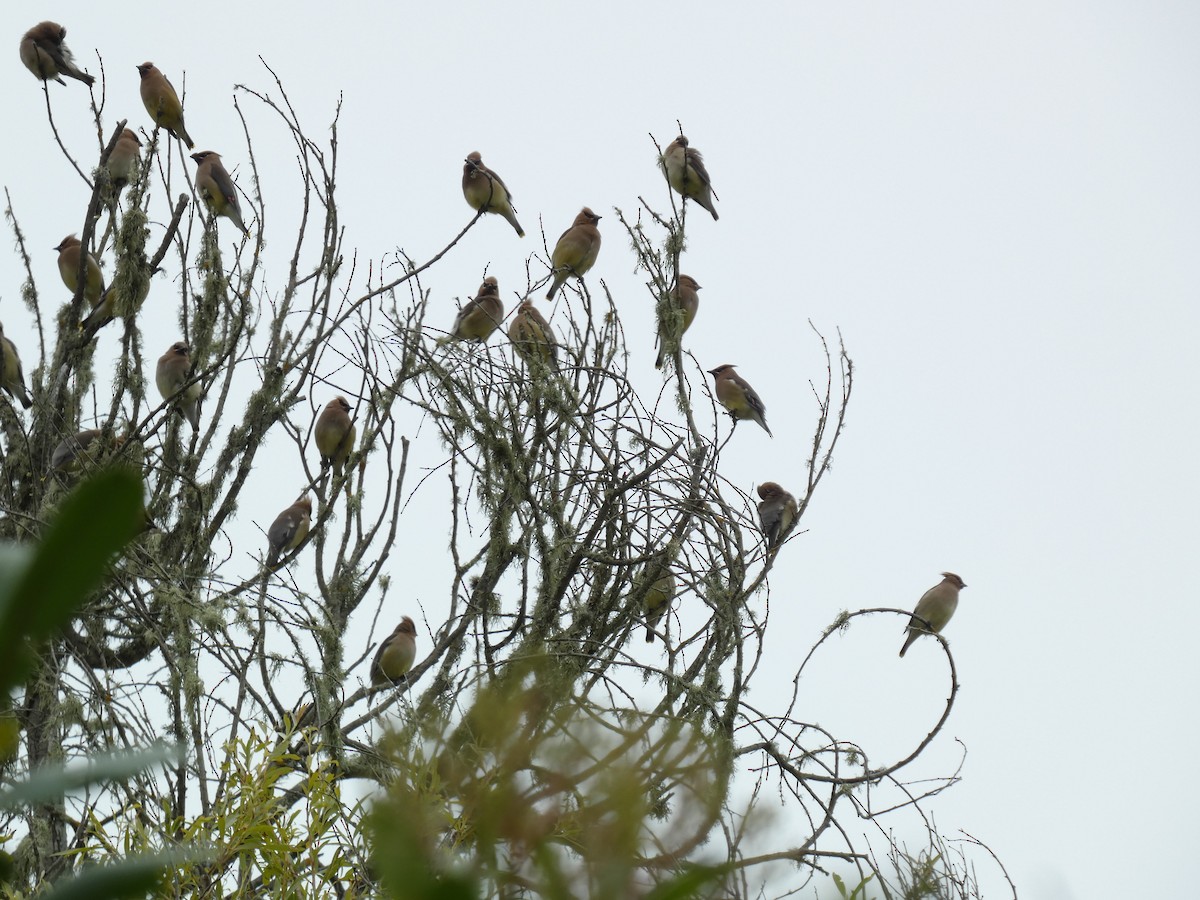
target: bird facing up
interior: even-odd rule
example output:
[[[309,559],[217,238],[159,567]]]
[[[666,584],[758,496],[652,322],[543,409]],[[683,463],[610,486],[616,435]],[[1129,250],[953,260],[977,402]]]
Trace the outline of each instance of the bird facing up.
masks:
[[[898,656],[902,657],[915,640],[926,633],[940,633],[953,615],[957,607],[960,590],[967,586],[958,575],[950,572],[943,572],[943,581],[931,588],[922,595],[907,626],[907,636]]]
[[[544,365],[557,369],[558,355],[558,343],[548,322],[534,306],[528,298],[521,303],[509,327],[508,334],[515,350],[529,366],[535,359]]]
[[[709,212],[715,220],[719,219],[713,204],[715,196],[711,186],[711,181],[699,152],[689,147],[688,139],[681,134],[665,149],[660,163],[671,187],[680,195],[693,200]]]
[[[156,384],[163,399],[168,400],[178,395],[176,410],[190,423],[193,432],[199,431],[199,420],[202,391],[201,385],[196,382],[184,387],[194,374],[190,354],[190,346],[186,343],[181,341],[173,344],[158,360],[156,371]]]
[[[602,217],[595,214],[589,207],[584,207],[575,219],[572,225],[559,237],[551,256],[551,266],[554,272],[553,282],[546,296],[550,300],[567,278],[573,275],[581,278],[594,265],[601,246],[601,236],[596,224]]]
[[[773,550],[780,545],[795,523],[798,513],[798,506],[795,497],[775,482],[765,482],[756,489],[761,500],[758,507],[761,528],[768,545],[768,551]]]
[[[643,602],[643,611],[645,619],[645,639],[647,643],[654,643],[654,630],[666,614],[676,593],[676,584],[674,575],[668,570],[658,577],[648,591]]]
[[[406,615],[396,628],[380,645],[370,667],[370,676],[372,685],[393,684],[406,675],[411,669],[415,661],[416,649],[416,630],[413,620]]]
[[[196,189],[214,214],[228,218],[244,235],[248,235],[248,230],[243,221],[237,191],[231,178],[221,162],[220,155],[213,151],[200,151],[190,156],[198,165],[195,181]]]
[[[29,409],[32,405],[32,401],[25,383],[22,366],[17,350],[12,341],[5,336],[2,325],[0,325],[0,389],[7,393],[11,397],[21,403],[24,409]]]
[[[442,344],[457,340],[464,341],[485,342],[502,322],[504,314],[503,303],[499,295],[498,282],[494,276],[487,276],[481,285],[475,298],[467,302],[459,311],[449,334],[438,342]]]
[[[268,530],[269,551],[267,561],[268,568],[275,568],[281,557],[298,547],[308,534],[311,526],[312,506],[311,500],[306,494],[278,515]]]
[[[148,61],[137,66],[140,76],[140,94],[147,112],[155,123],[166,130],[173,136],[184,142],[189,150],[195,146],[184,125],[182,104],[173,86],[163,73],[152,62]]]
[[[94,77],[79,70],[73,63],[73,55],[64,43],[66,29],[53,21],[43,21],[26,32],[20,44],[20,58],[28,70],[36,77],[43,81],[52,79],[65,86],[61,74],[80,81],[91,87],[95,81]]]
[[[346,460],[353,449],[356,436],[356,428],[350,414],[352,408],[345,397],[339,396],[329,402],[319,415],[314,428],[315,442],[321,456],[321,468],[326,470],[332,467],[335,477],[340,477]]]
[[[739,420],[753,420],[773,437],[765,419],[765,406],[750,384],[734,372],[735,366],[731,364],[724,364],[708,371],[714,376],[716,397],[729,413],[734,422],[734,428]]]
[[[659,350],[655,365],[661,369],[667,356],[677,347],[684,333],[690,328],[698,309],[698,291],[702,288],[691,276],[679,274],[676,287],[669,292],[665,306],[660,306],[658,337]]]
[[[525,233],[517,220],[511,201],[513,197],[500,176],[483,164],[480,152],[474,151],[466,157],[463,171],[462,186],[464,197],[472,209],[498,214],[504,217],[514,229],[519,237],[524,237]]]
[[[80,256],[83,251],[81,241],[72,233],[66,237],[53,249],[58,251],[58,268],[64,284],[73,295],[77,291],[80,262]],[[105,286],[103,275],[98,262],[92,254],[88,253],[86,263],[84,297],[90,308],[96,307],[100,302]]]

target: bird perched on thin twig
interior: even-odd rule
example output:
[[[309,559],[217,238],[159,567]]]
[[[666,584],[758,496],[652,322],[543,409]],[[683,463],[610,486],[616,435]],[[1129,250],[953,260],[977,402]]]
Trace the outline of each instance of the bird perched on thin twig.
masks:
[[[940,633],[953,615],[957,607],[960,589],[967,587],[958,574],[943,572],[943,581],[926,591],[917,603],[907,628],[907,637],[899,653],[901,658],[916,639],[925,634]]]
[[[554,274],[553,281],[547,295],[547,299],[552,299],[560,286],[572,275],[581,278],[595,263],[601,244],[601,236],[596,224],[602,217],[594,213],[588,207],[584,207],[575,219],[572,225],[559,238],[552,253],[551,264]]]
[[[670,291],[664,304],[660,305],[658,336],[659,350],[655,365],[661,369],[667,355],[673,352],[694,320],[698,309],[698,291],[702,288],[691,276],[680,274],[675,288]]]
[[[166,130],[173,136],[184,142],[189,150],[194,149],[194,143],[188,134],[184,125],[182,104],[172,84],[160,70],[150,61],[137,66],[140,76],[140,94],[147,112],[155,123]]]
[[[315,442],[321,456],[321,468],[326,470],[332,467],[335,477],[340,477],[346,460],[353,448],[356,436],[356,428],[350,416],[352,408],[345,397],[339,396],[329,402],[319,415],[314,428]]]
[[[66,29],[53,21],[43,21],[26,32],[20,44],[20,58],[29,71],[43,81],[52,79],[65,86],[61,74],[80,81],[91,87],[94,83],[94,77],[78,69],[73,63],[73,55],[64,43]]]
[[[654,640],[655,629],[666,614],[676,593],[676,583],[673,575],[668,569],[651,585],[645,596],[643,603],[643,611],[645,619],[645,641],[651,644]]]
[[[231,177],[221,162],[221,156],[213,151],[200,151],[190,156],[198,165],[195,181],[197,191],[214,215],[227,217],[244,235],[248,235],[248,230],[242,219],[238,194]]]
[[[438,340],[439,345],[458,340],[463,341],[485,342],[502,322],[504,313],[503,303],[499,295],[498,282],[494,276],[487,276],[481,285],[475,298],[469,301],[459,310],[449,334]]]
[[[370,667],[370,676],[372,685],[393,684],[406,675],[411,669],[415,661],[416,649],[416,630],[413,620],[406,615],[396,628],[380,645]]]
[[[524,237],[525,233],[517,220],[514,209],[511,203],[512,195],[500,176],[483,164],[480,153],[476,150],[466,157],[463,171],[462,188],[464,196],[471,208],[501,215],[506,219],[520,237]]]
[[[125,128],[115,144],[107,160],[106,167],[116,196],[120,191],[137,176],[137,166],[140,162],[140,149],[142,145],[138,135],[131,129]]]
[[[735,366],[731,364],[724,364],[708,371],[714,376],[716,397],[729,413],[734,422],[734,428],[739,420],[753,420],[773,437],[765,419],[765,405],[750,384],[734,372]]]
[[[0,388],[10,396],[21,403],[24,409],[29,409],[32,405],[32,401],[25,383],[21,361],[16,348],[12,341],[4,334],[3,326],[0,324]]]
[[[765,482],[756,489],[761,501],[758,506],[758,510],[762,532],[767,541],[768,550],[773,550],[779,546],[790,531],[796,520],[798,513],[798,506],[795,497],[775,482]]]
[[[681,134],[665,150],[660,162],[669,184],[681,196],[691,199],[710,212],[715,221],[719,218],[713,204],[715,196],[711,186],[711,181],[699,151],[689,147],[688,139]]]
[[[273,569],[277,566],[280,558],[298,547],[308,535],[311,526],[312,506],[311,500],[306,494],[279,514],[268,529],[269,552],[267,559],[267,566]]]
[[[528,298],[521,303],[509,327],[508,334],[515,350],[528,366],[535,360],[557,369],[558,355],[558,343],[548,322]]]
[[[63,283],[73,295],[78,287],[78,279],[80,264],[80,255],[83,251],[80,240],[73,234],[64,238],[54,249],[59,252],[58,267]],[[83,296],[91,309],[98,305],[105,287],[103,275],[98,262],[91,253],[87,253]]]
[[[184,387],[194,374],[190,354],[190,346],[186,343],[181,341],[173,344],[158,360],[156,371],[156,384],[163,399],[169,400],[178,395],[176,409],[191,425],[193,432],[198,432],[202,390],[201,385],[196,382]]]

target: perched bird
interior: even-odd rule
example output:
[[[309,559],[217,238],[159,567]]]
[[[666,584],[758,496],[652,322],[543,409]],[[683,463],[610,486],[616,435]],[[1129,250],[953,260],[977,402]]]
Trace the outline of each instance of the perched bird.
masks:
[[[735,366],[731,364],[725,364],[708,371],[714,376],[716,398],[728,411],[736,426],[738,420],[753,420],[767,431],[768,435],[773,436],[765,421],[765,406],[751,385],[733,371]]]
[[[22,404],[23,408],[28,409],[32,406],[32,401],[25,383],[22,366],[17,350],[13,342],[4,335],[3,326],[0,324],[0,388]]]
[[[137,166],[140,162],[140,149],[142,145],[138,135],[131,129],[125,128],[115,144],[108,158],[106,167],[115,192],[119,194],[122,189],[137,176]]]
[[[267,561],[268,567],[275,568],[281,557],[298,547],[308,534],[310,529],[312,512],[312,501],[306,494],[278,515],[268,530],[269,551]]]
[[[83,251],[81,241],[72,233],[66,237],[54,249],[59,252],[58,265],[61,277],[65,285],[73,295],[77,290],[80,265],[80,256]],[[105,286],[103,275],[98,262],[92,254],[87,253],[85,284],[83,296],[91,308],[96,307],[100,302]]]
[[[469,154],[465,160],[462,183],[463,194],[471,208],[501,215],[506,219],[520,237],[524,237],[525,233],[517,220],[511,201],[512,196],[502,179],[494,172],[482,163],[480,152],[476,151]]]
[[[664,305],[660,306],[660,312],[658,336],[659,352],[656,361],[656,368],[662,369],[666,355],[673,351],[694,320],[698,307],[698,291],[702,288],[691,276],[679,274],[677,286],[671,290]]]
[[[898,655],[902,657],[914,641],[923,634],[940,633],[956,611],[960,589],[967,587],[958,575],[950,572],[943,572],[943,581],[926,591],[917,603],[912,617],[907,627],[907,637]]]
[[[601,236],[596,225],[601,217],[592,212],[590,208],[584,207],[575,219],[572,225],[560,237],[551,255],[551,265],[554,272],[554,279],[547,294],[547,299],[552,299],[560,286],[572,275],[582,277],[595,263],[601,244]]]
[[[394,683],[409,672],[414,664],[416,652],[416,630],[413,620],[405,615],[395,630],[383,640],[378,649],[370,668],[371,685],[380,685]]]
[[[765,482],[756,489],[761,500],[758,507],[761,528],[768,545],[768,550],[774,550],[787,535],[794,524],[798,514],[798,506],[795,497],[775,482]]]
[[[194,376],[189,344],[181,341],[173,344],[158,360],[156,371],[156,384],[163,399],[168,400],[178,395],[176,410],[190,423],[194,433],[199,430],[199,420],[202,397],[201,385],[197,382],[186,384]]]
[[[141,78],[140,87],[141,98],[148,113],[155,123],[168,131],[171,135],[184,142],[189,150],[194,148],[194,143],[188,134],[184,125],[182,104],[173,86],[163,73],[150,61],[137,66]]]
[[[493,276],[487,276],[481,285],[475,298],[467,302],[459,311],[449,334],[439,340],[439,344],[444,344],[454,340],[485,342],[501,323],[504,315],[503,303],[500,298],[497,279]]]
[[[529,365],[535,359],[546,365],[557,368],[558,354],[558,343],[548,322],[534,306],[531,300],[524,300],[515,314],[508,331],[509,338],[518,354]]]
[[[667,612],[676,593],[676,582],[673,574],[668,570],[658,577],[648,591],[643,602],[643,609],[645,620],[646,630],[645,641],[651,644],[654,640],[654,630]]]
[[[197,191],[215,215],[228,217],[242,233],[248,235],[248,230],[242,219],[237,191],[231,178],[220,160],[220,155],[213,151],[201,151],[190,156],[198,165],[195,181]]]
[[[708,211],[716,221],[719,217],[713,205],[715,195],[711,186],[711,182],[699,151],[689,148],[687,137],[680,135],[665,150],[660,162],[671,187],[682,196],[693,200]]]
[[[52,453],[50,466],[50,470],[65,471],[74,468],[80,454],[86,451],[101,434],[101,429],[89,429],[67,437],[56,446]]]
[[[339,396],[327,404],[319,415],[314,428],[315,442],[321,456],[321,465],[323,470],[328,469],[332,466],[335,477],[340,477],[346,460],[353,448],[356,436],[356,428],[349,414],[352,408],[345,397]]]
[[[91,340],[99,330],[115,318],[114,309],[114,302],[115,298],[111,286],[103,290],[98,302],[82,323],[85,344]]]
[[[20,44],[20,58],[29,71],[43,81],[52,79],[64,85],[61,75],[65,75],[91,86],[95,81],[94,77],[81,71],[73,65],[73,55],[64,43],[66,29],[53,21],[43,21],[26,32]]]

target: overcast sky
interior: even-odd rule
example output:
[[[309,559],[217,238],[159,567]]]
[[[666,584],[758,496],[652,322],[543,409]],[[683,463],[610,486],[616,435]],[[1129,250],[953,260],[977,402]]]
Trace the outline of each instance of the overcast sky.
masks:
[[[362,261],[402,247],[418,261],[440,248],[470,217],[458,186],[464,154],[477,149],[508,183],[529,236],[520,243],[501,219],[485,220],[425,281],[444,328],[489,265],[505,291],[524,283],[525,255],[540,248],[539,217],[552,243],[584,203],[603,215],[604,246],[592,275],[614,291],[644,392],[656,391],[651,307],[613,210],[634,211],[639,193],[666,205],[650,133],[665,145],[682,126],[709,163],[721,221],[690,215],[686,270],[703,285],[699,317],[684,342],[706,368],[731,361],[762,395],[775,439],[745,425],[722,453],[722,474],[745,488],[773,479],[798,493],[813,420],[805,382],[825,377],[808,319],[831,338],[839,328],[857,368],[855,395],[835,466],[772,577],[766,670],[753,699],[763,709],[787,700],[797,660],[842,609],[911,605],[948,568],[968,583],[947,634],[963,681],[953,718],[921,771],[945,774],[966,746],[962,783],[929,804],[944,833],[970,832],[999,854],[1024,899],[1174,896],[1200,842],[1192,764],[1198,759],[1197,497],[1200,183],[1200,8],[1188,3],[1012,3],[644,4],[382,4],[365,15],[303,0],[296,3],[163,5],[115,19],[111,8],[76,2],[0,9],[11,50],[6,76],[9,139],[0,144],[0,167],[46,296],[62,293],[52,247],[84,221],[84,187],[52,145],[38,84],[18,62],[17,41],[42,16],[62,22],[80,64],[99,75],[98,48],[108,73],[107,127],[122,117],[147,127],[134,65],[151,59],[187,92],[187,125],[201,149],[217,149],[248,190],[245,142],[232,102],[234,83],[271,88],[260,55],[275,69],[314,135],[324,132],[341,93],[341,218]],[[946,695],[945,662],[928,639],[898,660],[903,622],[875,616],[829,644],[801,686],[805,717],[866,748],[878,764],[902,755],[928,731]],[[285,254],[295,227],[293,149],[261,108],[249,107],[272,239]],[[32,321],[20,302],[21,266],[14,253],[0,257],[0,320],[34,369]],[[56,116],[88,165],[87,92],[76,82],[53,91]],[[249,546],[290,498],[271,494],[271,472],[260,466],[261,514],[246,503],[237,524]],[[445,536],[414,523],[396,565],[445,551]],[[148,358],[177,339],[174,311],[146,308]],[[987,896],[1004,896],[998,872],[978,859]],[[435,623],[444,597],[430,589],[423,614]],[[267,269],[266,290],[279,290],[286,273]]]

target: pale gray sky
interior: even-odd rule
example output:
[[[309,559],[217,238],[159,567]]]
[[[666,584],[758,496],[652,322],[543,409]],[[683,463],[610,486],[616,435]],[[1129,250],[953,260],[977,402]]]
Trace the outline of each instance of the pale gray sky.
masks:
[[[584,203],[603,215],[604,246],[590,280],[604,278],[621,309],[642,391],[656,391],[651,307],[612,209],[634,212],[639,194],[666,205],[649,133],[666,145],[681,122],[712,173],[721,221],[691,215],[686,270],[702,283],[700,314],[685,343],[705,367],[733,361],[763,396],[775,439],[744,426],[722,453],[723,475],[746,488],[773,479],[798,492],[813,416],[804,383],[824,376],[807,318],[832,338],[839,327],[857,367],[856,391],[834,468],[772,577],[767,663],[753,699],[763,709],[785,703],[797,661],[842,608],[909,606],[949,568],[969,584],[948,631],[963,686],[953,717],[922,770],[941,775],[967,746],[962,783],[928,805],[946,834],[962,829],[990,844],[1027,899],[1172,896],[1200,838],[1188,765],[1200,756],[1200,727],[1189,702],[1200,678],[1195,461],[1200,429],[1195,352],[1200,326],[1200,9],[1189,3],[656,4],[386,4],[356,15],[304,0],[285,4],[206,4],[201,13],[165,3],[115,20],[110,9],[79,2],[0,9],[11,44],[6,94],[11,138],[0,147],[0,165],[46,298],[62,293],[51,246],[83,224],[84,187],[51,145],[40,89],[16,58],[19,36],[42,17],[62,22],[79,63],[96,75],[100,50],[110,86],[105,121],[147,126],[134,65],[150,58],[187,92],[187,124],[201,149],[217,149],[249,190],[248,156],[232,102],[233,83],[271,88],[259,54],[278,72],[311,132],[323,133],[342,92],[340,192],[347,242],[367,261],[398,247],[423,260],[470,218],[458,187],[463,155],[476,148],[506,179],[529,237],[521,243],[501,220],[484,221],[424,282],[434,293],[430,324],[447,326],[488,265],[507,292],[524,283],[525,254],[540,248],[539,216],[552,243]],[[805,716],[864,746],[879,763],[904,754],[934,721],[947,688],[939,653],[925,640],[899,661],[903,622],[875,617],[830,644],[801,687]],[[295,225],[296,172],[290,143],[263,109],[245,101],[268,206],[267,249],[284,259]],[[18,299],[22,273],[13,254],[0,256],[0,318],[31,369],[37,365],[29,317]],[[52,95],[63,136],[91,166],[85,89],[73,82]],[[261,513],[246,503],[235,526],[248,547],[289,500],[260,465]],[[152,294],[143,325],[150,359],[177,338],[173,309],[155,309]],[[410,520],[411,554],[427,559],[445,547],[443,534]],[[440,581],[419,598],[435,623],[446,592]],[[978,860],[988,896],[1004,896],[997,872]],[[266,268],[266,292],[278,290],[286,273]],[[445,502],[434,488],[413,509]],[[171,303],[170,270],[155,285]]]

